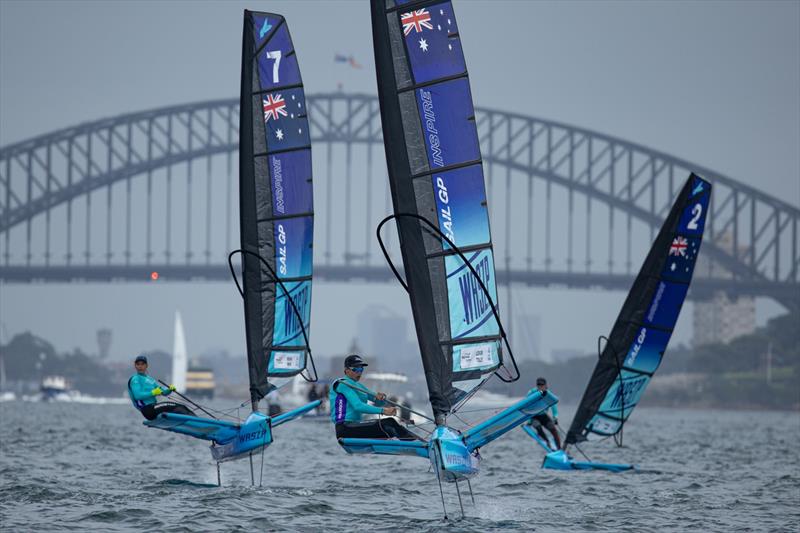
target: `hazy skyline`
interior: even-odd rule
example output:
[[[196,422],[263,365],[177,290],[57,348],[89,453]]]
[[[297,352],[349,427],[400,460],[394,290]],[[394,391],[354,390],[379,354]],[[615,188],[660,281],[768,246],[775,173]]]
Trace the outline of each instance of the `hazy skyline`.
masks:
[[[539,116],[617,136],[705,166],[800,206],[800,2],[492,2],[460,1],[455,3],[476,105]],[[345,91],[376,94],[369,11],[365,2],[131,3],[0,1],[0,146],[87,121],[174,104],[238,96],[242,8],[282,12],[290,25],[308,94],[337,90],[340,83]],[[156,284],[3,285],[0,289],[0,319],[10,336],[28,329],[54,342],[59,349],[96,350],[95,329],[106,325],[115,331],[111,354],[121,357],[139,349],[171,348],[174,309],[182,310],[190,351],[197,353],[214,347],[244,353],[241,301],[234,288],[227,284]],[[607,333],[624,297],[624,293],[523,289],[520,313],[541,315],[542,349],[594,347],[596,335]],[[359,290],[360,304],[383,303],[412,321],[406,295],[395,285],[314,284],[312,345],[322,354],[345,350],[357,330],[358,306],[342,306]],[[682,312],[674,343],[690,339],[691,308]],[[363,68],[354,70],[333,61],[334,52],[354,56]],[[761,302],[761,319],[776,310],[775,304]]]

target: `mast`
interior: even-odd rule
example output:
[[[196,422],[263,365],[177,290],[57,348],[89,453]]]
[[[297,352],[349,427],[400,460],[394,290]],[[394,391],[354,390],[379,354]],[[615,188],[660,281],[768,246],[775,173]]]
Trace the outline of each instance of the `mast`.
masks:
[[[240,108],[240,225],[244,306],[251,402],[254,412],[260,399],[306,369],[310,355],[308,344],[311,298],[313,221],[313,200],[310,139],[303,85],[294,48],[285,19],[277,14],[244,11]]]

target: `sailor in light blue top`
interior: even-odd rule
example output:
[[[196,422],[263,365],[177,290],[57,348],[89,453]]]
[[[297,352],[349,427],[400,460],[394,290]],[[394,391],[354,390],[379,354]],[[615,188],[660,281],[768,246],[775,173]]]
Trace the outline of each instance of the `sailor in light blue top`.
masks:
[[[359,355],[352,354],[345,359],[345,377],[339,379],[334,382],[329,395],[329,400],[331,408],[331,420],[335,424],[337,439],[346,438],[375,438],[379,439],[398,438],[402,440],[414,440],[418,438],[402,426],[393,418],[379,418],[374,420],[362,421],[362,417],[366,414],[395,416],[398,408],[389,406],[384,407],[386,397],[385,393],[375,392],[359,382],[367,364]]]
[[[543,428],[546,428],[552,435],[557,449],[562,449],[561,440],[556,426],[558,425],[558,409],[555,403],[552,406],[532,418],[531,425],[545,442],[549,442]],[[549,394],[546,378],[540,377],[536,381],[536,388],[529,391],[529,394],[537,391],[543,395]],[[549,410],[552,414],[552,419],[548,412]]]
[[[169,396],[175,389],[174,385],[165,386],[163,390],[157,380],[147,374],[148,361],[145,355],[138,355],[134,362],[136,373],[128,380],[128,394],[134,406],[149,420],[155,419],[160,412],[171,412],[188,415],[195,414],[185,406],[174,402],[165,402],[157,403],[157,396]]]

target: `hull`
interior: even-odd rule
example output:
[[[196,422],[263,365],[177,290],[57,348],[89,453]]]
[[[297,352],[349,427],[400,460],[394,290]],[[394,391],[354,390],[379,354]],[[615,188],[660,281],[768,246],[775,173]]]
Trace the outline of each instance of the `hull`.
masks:
[[[272,430],[272,426],[270,418],[259,412],[252,412],[239,429],[235,437],[230,441],[223,444],[215,444],[210,447],[212,458],[217,462],[222,462],[236,459],[260,449],[269,446],[273,441]]]
[[[433,434],[429,446],[429,456],[433,469],[441,480],[449,482],[455,482],[474,477],[479,473],[480,461],[480,455],[477,450],[471,451],[467,446],[461,433],[444,426],[438,426]]]
[[[634,465],[626,464],[618,464],[576,461],[562,450],[558,450],[545,455],[542,466],[543,469],[566,470],[600,470],[614,472],[620,472],[635,469]]]

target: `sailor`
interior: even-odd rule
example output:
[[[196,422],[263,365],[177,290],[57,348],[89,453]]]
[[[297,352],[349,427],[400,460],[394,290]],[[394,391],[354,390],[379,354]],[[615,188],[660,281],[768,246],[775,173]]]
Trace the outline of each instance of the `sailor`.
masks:
[[[558,412],[557,405],[553,404],[550,408],[532,418],[530,424],[536,431],[539,436],[547,443],[548,439],[543,429],[546,428],[552,435],[556,445],[557,449],[561,449],[562,446],[557,427],[558,423]],[[530,389],[529,394],[537,390],[543,395],[548,394],[548,388],[546,379],[542,377],[538,377],[536,381],[536,389]],[[552,413],[552,419],[548,412],[549,409]]]
[[[372,391],[359,382],[367,365],[359,355],[354,354],[346,357],[344,365],[345,377],[339,379],[334,382],[329,395],[329,400],[331,408],[331,418],[335,426],[337,439],[346,438],[363,438],[384,439],[397,438],[401,440],[417,440],[416,436],[398,423],[394,418],[379,418],[374,420],[362,421],[362,416],[366,414],[374,414],[392,416],[397,415],[397,408],[392,406],[384,406],[386,397],[384,393]]]
[[[134,365],[137,372],[128,380],[128,393],[133,404],[147,420],[154,420],[159,413],[169,412],[193,416],[195,414],[185,406],[181,404],[169,401],[163,402],[157,402],[157,396],[169,396],[175,389],[174,384],[162,389],[158,382],[147,374],[148,362],[146,356],[140,355],[135,358]]]

